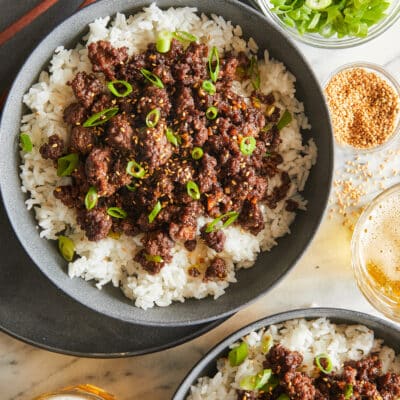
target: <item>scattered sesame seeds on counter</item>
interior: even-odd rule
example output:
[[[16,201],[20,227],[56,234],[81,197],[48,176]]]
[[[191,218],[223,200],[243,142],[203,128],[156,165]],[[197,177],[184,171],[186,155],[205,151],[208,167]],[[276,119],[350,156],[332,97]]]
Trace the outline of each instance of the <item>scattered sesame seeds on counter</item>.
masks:
[[[333,186],[328,213],[328,219],[338,218],[343,225],[352,231],[357,220],[366,205],[380,192],[392,185],[399,182],[400,171],[398,168],[398,161],[400,154],[400,146],[395,147],[375,154],[373,158],[369,157],[368,154],[359,154],[346,157],[341,164],[335,171]]]
[[[384,144],[393,136],[398,127],[399,107],[399,100],[398,85],[389,83],[390,76],[384,77],[385,72],[378,66],[366,65],[366,69],[355,65],[346,67],[346,66],[331,78],[325,88],[325,92],[330,112],[335,137],[338,143],[350,146],[357,149],[369,150]],[[371,69],[377,69],[376,73]]]

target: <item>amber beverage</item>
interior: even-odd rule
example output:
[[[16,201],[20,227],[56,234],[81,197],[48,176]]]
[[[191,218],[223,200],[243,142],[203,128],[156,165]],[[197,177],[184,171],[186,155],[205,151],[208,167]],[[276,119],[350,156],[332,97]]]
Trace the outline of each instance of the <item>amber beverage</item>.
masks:
[[[352,241],[352,252],[354,273],[359,287],[369,302],[378,310],[393,320],[400,321],[400,185],[395,185],[378,195],[364,211],[356,225]]]
[[[118,400],[114,396],[106,392],[102,389],[92,385],[88,384],[82,384],[80,385],[67,387],[59,390],[55,392],[44,394],[37,397],[33,400]]]

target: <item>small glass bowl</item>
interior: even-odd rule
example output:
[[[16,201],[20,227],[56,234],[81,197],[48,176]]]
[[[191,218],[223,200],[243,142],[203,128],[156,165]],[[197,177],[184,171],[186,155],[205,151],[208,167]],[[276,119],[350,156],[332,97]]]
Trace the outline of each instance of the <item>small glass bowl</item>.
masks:
[[[381,287],[382,283],[380,284],[373,279],[368,272],[365,260],[363,254],[362,236],[365,232],[368,226],[368,221],[371,219],[374,212],[381,207],[382,202],[390,200],[391,198],[400,194],[400,184],[396,184],[382,192],[372,200],[370,204],[365,208],[357,222],[352,236],[351,247],[353,272],[358,286],[360,290],[368,301],[375,309],[394,321],[400,322],[400,302],[390,297]],[[400,214],[400,203],[396,202],[394,206],[398,207],[398,211]]]
[[[357,68],[361,68],[369,72],[373,72],[383,79],[393,88],[397,95],[400,108],[400,85],[393,75],[392,75],[383,67],[377,64],[363,61],[358,61],[356,62],[348,63],[341,66],[332,72],[323,84],[324,91],[332,78],[337,74],[346,70]],[[369,148],[359,148],[338,141],[337,142],[333,126],[333,131],[336,145],[345,150],[350,150],[361,154],[364,153],[370,153],[387,149],[400,135],[400,109],[398,109],[393,131],[386,141],[379,145]],[[329,110],[329,105],[327,101],[328,108]]]
[[[269,0],[251,0],[264,14],[268,16],[286,32],[293,38],[309,45],[321,48],[333,48],[331,49],[347,48],[357,46],[367,42],[375,38],[384,32],[394,24],[400,18],[400,0],[392,0],[391,4],[386,12],[387,16],[378,23],[369,28],[368,36],[362,38],[356,37],[348,37],[338,38],[335,36],[328,38],[326,38],[318,34],[308,33],[302,35],[295,29],[290,27],[283,23],[277,15],[271,11],[271,5]]]
[[[44,394],[37,397],[33,400],[55,400],[59,399],[78,400],[117,400],[114,396],[106,392],[102,389],[93,385],[89,384],[81,384],[81,385],[66,387],[57,391],[49,393]]]

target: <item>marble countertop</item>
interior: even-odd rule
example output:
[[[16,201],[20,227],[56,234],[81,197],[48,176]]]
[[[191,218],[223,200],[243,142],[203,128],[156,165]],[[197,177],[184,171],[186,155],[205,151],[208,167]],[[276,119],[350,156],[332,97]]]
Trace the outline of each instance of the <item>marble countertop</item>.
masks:
[[[351,233],[337,218],[330,219],[327,214],[312,244],[292,272],[276,287],[255,303],[232,317],[217,328],[198,338],[180,346],[164,351],[148,355],[121,359],[90,359],[60,355],[36,348],[18,341],[0,332],[0,396],[2,400],[29,400],[38,395],[64,386],[81,383],[91,383],[104,388],[115,395],[119,400],[138,399],[167,399],[171,397],[180,382],[192,366],[210,349],[227,335],[248,323],[271,314],[291,309],[312,306],[342,307],[378,315],[362,296],[358,290],[352,275],[350,253],[350,243]],[[342,64],[355,61],[369,61],[383,65],[400,81],[400,21],[395,26],[374,40],[356,48],[337,50],[323,50],[299,44],[300,49],[310,62],[320,82],[324,82],[330,73]],[[336,155],[336,169],[342,169],[349,155],[339,151]],[[397,176],[392,176],[391,181],[396,182],[400,180]],[[396,149],[400,149],[400,143],[395,143]],[[379,157],[379,153],[368,157]]]

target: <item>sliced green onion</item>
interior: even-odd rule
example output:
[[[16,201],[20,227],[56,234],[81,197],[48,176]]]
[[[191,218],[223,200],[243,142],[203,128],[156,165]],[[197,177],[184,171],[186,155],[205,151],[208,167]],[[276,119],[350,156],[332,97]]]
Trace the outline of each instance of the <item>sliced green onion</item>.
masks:
[[[113,117],[118,113],[119,109],[118,107],[113,107],[101,111],[91,116],[83,123],[83,127],[92,127],[104,124],[106,122]]]
[[[194,42],[198,40],[198,39],[196,36],[185,31],[180,31],[180,30],[172,33],[172,36],[176,39],[182,42]]]
[[[125,185],[125,186],[128,190],[132,192],[136,190],[137,189],[135,184],[133,183],[129,185]]]
[[[332,4],[332,0],[306,0],[305,3],[311,10],[320,10],[324,9],[328,7]]]
[[[71,153],[71,154],[58,158],[57,163],[57,176],[69,176],[75,170],[79,163],[79,157],[77,153]]]
[[[143,69],[140,69],[141,74],[150,82],[154,85],[160,88],[164,88],[164,85],[160,78],[156,75],[150,71],[146,69],[142,68]]]
[[[272,373],[271,369],[264,369],[255,375],[249,376],[245,376],[240,382],[240,387],[245,390],[250,390],[252,391],[261,389],[264,385],[266,385],[269,380],[271,377]]]
[[[242,138],[242,140],[240,142],[240,151],[245,155],[251,155],[254,151],[256,147],[256,140],[255,138],[251,136],[249,136]]]
[[[276,399],[279,400],[290,400],[290,397],[286,394],[282,394]]]
[[[264,334],[261,341],[261,349],[263,353],[263,354],[267,354],[271,348],[273,344],[273,339],[271,335],[267,334]]]
[[[197,147],[194,147],[191,153],[192,158],[196,160],[201,159],[203,157],[204,153],[202,149],[202,148],[195,146]]]
[[[239,385],[241,389],[248,391],[254,391],[255,387],[255,376],[251,376],[247,375],[249,376],[245,376],[240,380]]]
[[[257,57],[256,56],[252,56],[250,62],[248,73],[250,77],[251,82],[254,89],[257,90],[260,88],[260,83],[261,83]]]
[[[188,181],[186,185],[188,195],[195,200],[199,200],[201,196],[201,194],[198,186],[195,182],[191,181]]]
[[[353,385],[349,384],[347,384],[345,388],[344,394],[345,398],[345,400],[349,400],[352,397],[353,393]]]
[[[214,84],[209,80],[204,80],[202,84],[202,87],[208,94],[213,95],[216,93],[216,88]]]
[[[292,116],[288,110],[285,110],[285,111],[277,124],[277,129],[280,130],[281,130],[289,124],[292,120]]]
[[[219,58],[218,49],[214,46],[213,45],[208,61],[209,69],[209,73],[211,78],[214,83],[217,81],[220,69],[220,62]],[[215,61],[215,67],[212,66]]]
[[[138,178],[140,179],[144,177],[146,173],[146,170],[138,163],[134,160],[130,161],[129,161],[126,168],[126,172],[130,175],[136,178]]]
[[[315,362],[320,371],[326,374],[328,374],[332,371],[333,367],[333,365],[331,359],[328,354],[324,353],[321,353],[315,357]],[[323,364],[322,366],[322,361],[326,366],[326,368]]]
[[[93,209],[96,205],[98,201],[98,195],[97,190],[95,187],[91,186],[88,191],[85,197],[85,201],[84,199],[86,209],[88,210]]]
[[[75,246],[73,241],[69,238],[62,235],[58,237],[58,247],[61,254],[66,261],[71,262],[73,259],[75,251]]]
[[[207,119],[212,120],[216,119],[218,115],[218,109],[214,106],[210,106],[206,111],[206,115]]]
[[[26,133],[21,133],[20,136],[20,141],[21,149],[26,153],[31,152],[33,148],[33,145],[30,137],[31,136]]]
[[[121,219],[125,219],[127,216],[127,212],[122,209],[118,207],[109,207],[107,210],[107,214],[115,218]]]
[[[240,345],[230,350],[229,354],[228,355],[229,362],[232,367],[237,366],[238,366],[243,363],[243,361],[247,358],[248,354],[248,346],[246,342],[242,342]]]
[[[159,255],[153,255],[145,254],[145,257],[147,261],[154,262],[158,263],[163,262],[163,258]]]
[[[207,225],[205,231],[207,233],[209,233],[225,228],[230,225],[238,218],[239,214],[239,213],[232,211],[231,211],[216,218],[208,224]],[[225,223],[222,221],[226,219]]]
[[[159,121],[160,117],[161,114],[159,109],[157,108],[149,112],[146,116],[145,122],[146,122],[147,127],[152,128],[156,126]]]
[[[107,86],[110,91],[114,96],[119,97],[125,97],[131,93],[132,93],[133,89],[130,83],[124,80],[114,80],[112,81],[107,83]],[[117,84],[121,85],[125,87],[125,91],[121,92],[119,92],[115,86]]]
[[[161,210],[162,209],[162,205],[161,205],[160,201],[158,201],[151,212],[148,216],[148,219],[149,223],[152,223],[157,216]]]
[[[279,385],[280,381],[277,375],[272,375],[268,381],[268,382],[260,389],[266,393],[272,393],[273,390]]]
[[[171,42],[173,36],[171,32],[167,31],[161,31],[158,36],[156,42],[156,50],[160,53],[166,53],[170,50]]]
[[[179,146],[179,145],[181,142],[181,138],[180,136],[175,134],[173,130],[171,128],[167,128],[165,133],[168,141],[169,142],[175,146]]]

